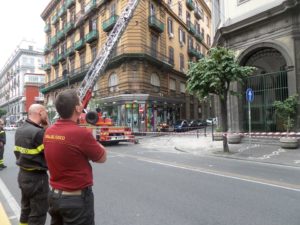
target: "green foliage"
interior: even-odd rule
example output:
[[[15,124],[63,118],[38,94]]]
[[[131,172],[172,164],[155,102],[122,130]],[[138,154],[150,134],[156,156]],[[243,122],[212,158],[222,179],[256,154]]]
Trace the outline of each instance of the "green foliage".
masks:
[[[294,95],[289,97],[285,100],[283,101],[276,101],[272,104],[275,108],[275,112],[278,117],[283,120],[283,124],[287,132],[289,132],[292,127],[293,127],[297,110],[298,99],[298,95]]]
[[[187,88],[189,92],[197,95],[203,98],[211,94],[215,94],[224,99],[227,95],[229,90],[230,83],[234,81],[243,82],[243,79],[253,72],[254,68],[246,66],[240,66],[236,60],[235,56],[233,52],[225,48],[221,47],[211,48],[207,57],[202,58],[198,62],[190,64],[190,68],[187,74],[188,75]],[[231,90],[230,94],[238,94],[232,91]]]
[[[1,109],[0,107],[0,118],[4,115],[6,115],[7,111],[5,109]]]

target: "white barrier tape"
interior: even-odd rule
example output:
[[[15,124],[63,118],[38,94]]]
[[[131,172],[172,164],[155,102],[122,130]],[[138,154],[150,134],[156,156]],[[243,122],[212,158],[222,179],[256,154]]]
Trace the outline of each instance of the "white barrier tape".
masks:
[[[226,132],[228,133],[222,132],[214,132],[213,135],[222,134],[223,136],[230,135],[238,135],[250,137],[250,135],[254,138],[264,137],[265,138],[273,138],[284,137],[295,138],[300,139],[300,132],[289,132],[291,133],[283,132],[263,132],[243,133],[238,133]],[[211,132],[205,132],[207,133],[201,132],[134,132],[135,135],[139,135],[139,134],[143,135],[151,134],[170,135],[184,136],[189,135],[200,135],[198,136],[207,135],[211,135]]]

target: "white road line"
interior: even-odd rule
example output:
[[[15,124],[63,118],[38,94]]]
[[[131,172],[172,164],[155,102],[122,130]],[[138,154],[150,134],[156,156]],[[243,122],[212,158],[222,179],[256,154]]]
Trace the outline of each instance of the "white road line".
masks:
[[[10,207],[13,212],[14,216],[13,214],[10,218],[18,218],[20,214],[20,207],[19,205],[11,193],[8,189],[6,185],[4,183],[2,179],[0,177],[0,191],[3,195],[6,201]]]
[[[300,192],[300,188],[294,188],[281,185],[274,184],[260,181],[252,179],[248,179],[236,176],[233,176],[220,173],[213,172],[198,168],[184,166],[182,165],[176,165],[169,163],[156,161],[148,159],[143,158],[139,158],[137,157],[138,160],[160,165],[172,167],[182,169],[196,172],[213,175],[216,176],[228,178],[238,180],[254,183],[269,186],[279,188],[292,191]]]

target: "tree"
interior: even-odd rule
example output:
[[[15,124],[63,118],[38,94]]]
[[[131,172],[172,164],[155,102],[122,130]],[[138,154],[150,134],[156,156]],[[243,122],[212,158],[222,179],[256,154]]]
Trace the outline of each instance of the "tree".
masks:
[[[221,110],[222,111],[221,118],[221,127],[223,132],[227,132],[228,128],[227,111],[227,100],[229,92],[234,95],[239,94],[230,90],[230,83],[235,81],[241,83],[242,83],[245,78],[253,72],[255,68],[246,66],[240,66],[237,61],[233,52],[223,47],[217,47],[215,48],[211,48],[208,53],[208,56],[201,59],[198,62],[190,64],[190,68],[187,74],[188,75],[187,88],[190,93],[195,94],[201,98],[207,97],[211,94],[215,94],[219,97]],[[226,135],[223,140],[223,149],[225,153],[229,151]]]
[[[6,115],[7,111],[5,109],[1,109],[0,107],[0,118],[5,115]]]
[[[287,134],[285,135],[287,136],[294,124],[294,117],[296,116],[298,100],[297,102],[298,95],[294,95],[289,97],[283,101],[276,101],[272,104],[275,108],[275,112],[278,117],[283,121],[283,125],[286,130]]]

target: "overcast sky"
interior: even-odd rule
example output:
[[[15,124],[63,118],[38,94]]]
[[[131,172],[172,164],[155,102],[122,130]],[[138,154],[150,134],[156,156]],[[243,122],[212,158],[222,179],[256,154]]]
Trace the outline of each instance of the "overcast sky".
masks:
[[[42,49],[45,43],[45,34],[43,30],[45,25],[40,15],[46,7],[50,0],[9,0],[7,1],[1,1],[0,6],[0,27],[1,31],[0,40],[0,71],[8,59],[22,39],[33,40],[40,45]]]

